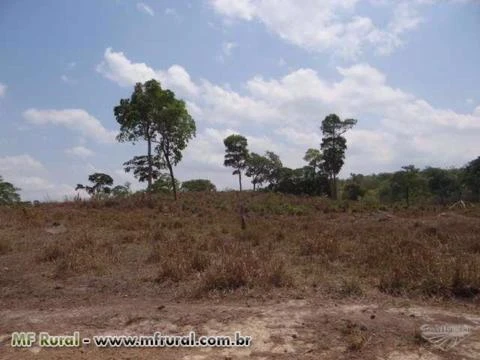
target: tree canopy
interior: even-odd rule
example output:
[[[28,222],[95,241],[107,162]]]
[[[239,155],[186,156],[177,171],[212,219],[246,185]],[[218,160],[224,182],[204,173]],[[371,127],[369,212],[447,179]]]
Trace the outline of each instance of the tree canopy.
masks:
[[[93,184],[92,186],[77,184],[75,190],[84,190],[90,195],[94,197],[103,194],[109,194],[111,191],[111,185],[113,185],[113,179],[110,175],[103,173],[96,173],[89,175],[88,180]]]
[[[181,190],[184,192],[212,192],[216,191],[216,187],[210,180],[206,179],[193,179],[181,183]]]
[[[0,175],[0,205],[6,205],[18,202],[20,201],[20,196],[17,192],[21,190],[20,189],[15,187],[14,185],[9,182],[4,181],[2,177]]]

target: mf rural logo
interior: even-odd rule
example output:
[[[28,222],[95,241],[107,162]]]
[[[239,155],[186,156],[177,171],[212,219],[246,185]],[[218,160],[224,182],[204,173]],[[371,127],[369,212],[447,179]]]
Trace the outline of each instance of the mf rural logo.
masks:
[[[471,335],[475,329],[475,327],[468,325],[457,325],[453,324],[437,325],[433,325],[425,324],[420,327],[421,334],[422,338],[431,343],[435,347],[445,351],[450,349],[456,346]]]

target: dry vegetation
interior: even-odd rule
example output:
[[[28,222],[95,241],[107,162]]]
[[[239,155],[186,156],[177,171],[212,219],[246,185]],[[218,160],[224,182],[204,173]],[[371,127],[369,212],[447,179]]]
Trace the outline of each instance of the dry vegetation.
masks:
[[[238,193],[218,193],[214,194],[184,194],[176,203],[167,198],[148,199],[140,197],[99,202],[79,202],[48,204],[26,208],[0,208],[0,282],[3,299],[17,299],[23,296],[56,296],[52,289],[63,289],[73,294],[83,287],[105,293],[152,294],[168,291],[178,297],[199,298],[234,293],[264,294],[274,290],[296,298],[311,291],[338,298],[368,296],[379,292],[397,297],[438,297],[443,299],[466,298],[475,301],[480,289],[480,210],[475,208],[451,211],[439,208],[395,209],[370,209],[359,203],[334,203],[322,198],[307,198],[258,193],[242,193],[246,211],[246,230],[241,229],[239,211],[240,198]]]

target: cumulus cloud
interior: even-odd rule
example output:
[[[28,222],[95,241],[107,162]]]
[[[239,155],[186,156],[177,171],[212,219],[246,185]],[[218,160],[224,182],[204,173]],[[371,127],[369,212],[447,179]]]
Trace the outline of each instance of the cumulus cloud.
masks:
[[[270,31],[276,34],[284,40],[295,45],[311,51],[322,52],[328,51],[345,58],[356,58],[367,48],[373,48],[378,54],[387,55],[403,44],[402,36],[407,32],[416,29],[423,20],[419,12],[420,7],[427,5],[432,1],[419,0],[397,1],[385,0],[326,0],[322,1],[310,0],[301,1],[289,0],[278,1],[274,0],[209,0],[213,9],[227,21],[237,20],[244,21],[259,21]],[[358,14],[358,4],[367,2],[377,6],[389,5],[393,10],[390,20],[386,26],[382,27],[375,25],[371,18]]]
[[[5,181],[11,182],[16,187],[20,188],[22,198],[28,199],[32,199],[44,196],[49,192],[53,192],[57,190],[55,184],[48,180],[48,172],[42,163],[28,154],[24,154],[18,155],[0,157],[0,173]]]
[[[196,95],[198,91],[197,87],[192,81],[187,71],[182,67],[178,65],[174,65],[165,71],[159,70],[155,70],[144,63],[135,63],[129,60],[123,52],[115,52],[110,48],[106,48],[103,60],[96,68],[99,73],[120,85],[125,87],[134,85],[137,82],[144,82],[148,80],[155,79],[159,80],[164,86],[175,89],[182,95]]]
[[[15,172],[20,173],[27,173],[30,171],[34,171],[45,170],[43,164],[26,153],[21,155],[0,157],[0,171],[2,174]]]
[[[139,10],[139,11],[149,15],[152,16],[156,15],[155,14],[155,13],[151,7],[146,4],[142,2],[138,3],[137,4],[137,10]]]
[[[32,108],[23,112],[23,116],[28,123],[36,125],[52,125],[63,126],[79,133],[84,136],[89,137],[100,142],[108,143],[114,141],[116,133],[117,132],[108,130],[102,125],[100,121],[83,109],[69,109],[59,110],[51,109],[43,110]]]
[[[74,146],[76,147],[69,148],[65,150],[65,153],[71,156],[79,157],[84,159],[85,158],[93,156],[95,153],[91,150],[83,146]]]
[[[333,80],[324,78],[311,68],[300,68],[281,77],[268,79],[256,75],[241,86],[242,92],[204,80],[193,81],[183,66],[178,74],[170,72],[172,76],[169,80],[173,90],[185,89],[185,84],[196,91],[183,91],[189,109],[199,125],[199,133],[186,151],[184,165],[190,169],[206,167],[212,171],[212,179],[216,179],[222,168],[224,149],[222,139],[234,132],[247,136],[251,149],[261,153],[266,150],[277,151],[287,166],[302,166],[302,158],[306,148],[319,146],[321,139],[319,126],[322,119],[330,113],[338,113],[342,118],[351,117],[359,119],[358,125],[346,135],[349,146],[344,174],[351,172],[368,172],[392,170],[408,163],[420,165],[460,165],[480,154],[480,146],[477,139],[480,134],[480,106],[471,113],[459,113],[447,108],[437,108],[424,99],[389,84],[386,75],[377,69],[365,63],[359,63],[351,66],[337,68],[337,77]],[[132,62],[122,53],[106,52],[127,66],[120,69],[105,59],[105,76],[121,85],[127,73],[132,83],[143,80],[144,73],[157,74],[167,73],[162,70],[155,70],[145,64]]]

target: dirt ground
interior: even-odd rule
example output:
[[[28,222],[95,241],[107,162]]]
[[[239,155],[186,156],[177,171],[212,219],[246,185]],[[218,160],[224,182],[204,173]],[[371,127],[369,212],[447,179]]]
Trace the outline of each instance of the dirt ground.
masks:
[[[385,300],[376,303],[326,300],[320,297],[303,299],[271,299],[190,301],[186,303],[157,298],[133,298],[120,296],[113,299],[93,299],[91,303],[70,301],[61,297],[47,301],[32,300],[24,304],[3,304],[0,313],[0,359],[178,359],[191,360],[214,359],[358,359],[403,360],[478,359],[480,352],[480,315],[469,305],[446,310],[440,306],[417,306],[409,302],[402,303]],[[73,330],[79,331],[82,337],[97,335],[150,335],[157,331],[171,335],[182,335],[194,330],[199,335],[230,335],[237,331],[252,337],[253,343],[249,348],[235,349],[192,348],[184,349],[130,349],[124,348],[112,349],[96,348],[92,345],[73,349],[48,349],[35,346],[28,349],[16,349],[9,346],[11,332],[22,331],[47,331],[52,334],[71,334]],[[447,351],[438,350],[418,337],[418,328],[424,324],[464,324],[476,329],[457,346]]]

